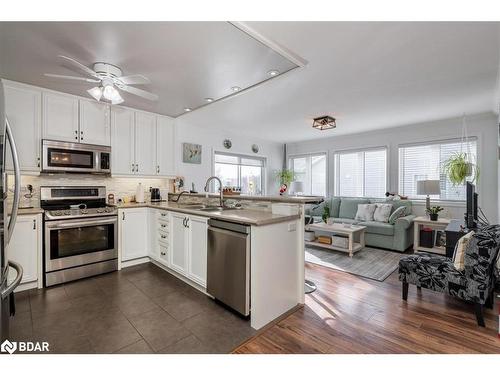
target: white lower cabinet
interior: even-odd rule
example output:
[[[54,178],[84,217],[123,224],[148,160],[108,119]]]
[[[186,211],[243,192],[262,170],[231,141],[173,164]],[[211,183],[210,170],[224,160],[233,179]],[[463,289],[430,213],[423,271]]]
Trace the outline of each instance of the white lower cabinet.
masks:
[[[171,213],[170,220],[170,246],[171,250],[170,257],[170,267],[174,270],[183,275],[187,275],[187,263],[188,259],[187,255],[188,247],[188,232],[186,224],[188,215],[180,213]]]
[[[207,233],[208,227],[207,222],[207,218],[193,216],[189,216],[188,225],[189,240],[188,255],[188,278],[205,287],[206,287],[207,261]]]
[[[121,255],[120,259],[122,262],[149,256],[150,243],[149,238],[149,208],[131,208],[129,209],[119,209],[118,213],[119,247]]]
[[[206,286],[207,248],[207,218],[177,213],[171,213],[170,238],[171,251],[170,262],[170,267],[200,285]]]
[[[41,271],[42,238],[41,221],[41,214],[34,215],[18,215],[13,234],[7,248],[7,259],[19,263],[23,269],[23,276],[20,289],[22,289],[22,284],[37,282],[40,288],[42,284]],[[16,272],[11,268],[9,271],[9,283],[16,277]]]

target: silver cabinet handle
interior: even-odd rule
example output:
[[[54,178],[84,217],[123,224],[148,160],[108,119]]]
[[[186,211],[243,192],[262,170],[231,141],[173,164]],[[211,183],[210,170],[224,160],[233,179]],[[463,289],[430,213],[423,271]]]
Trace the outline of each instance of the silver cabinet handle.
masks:
[[[162,218],[163,217],[167,216],[167,214],[163,213],[161,213]]]
[[[189,220],[191,219],[187,218],[186,219],[186,228],[189,228]]]
[[[38,157],[37,160],[37,166],[40,167],[40,157]]]
[[[165,256],[166,254],[166,252],[161,252],[161,255]]]
[[[125,212],[122,212],[122,220],[125,220]]]
[[[136,164],[136,172],[139,172],[139,166],[140,165]]]
[[[168,226],[165,224],[161,224],[161,225],[162,228],[166,228]]]
[[[164,235],[161,235],[161,236],[162,239],[166,239],[168,237]]]
[[[14,193],[12,209],[6,235],[6,244],[10,241],[16,223],[19,205],[20,193],[20,187],[21,179],[19,162],[17,148],[8,119],[6,117],[5,121],[6,129],[6,134],[11,147],[11,152],[13,160],[14,173],[15,177],[14,186]],[[4,188],[6,189],[6,184],[4,184]],[[22,267],[21,270],[22,273]]]
[[[183,226],[186,227],[186,218],[184,218],[183,221]]]
[[[33,230],[36,230],[36,219],[34,219],[33,222]]]
[[[160,167],[161,166],[157,165],[157,172],[159,175],[160,171]]]
[[[131,171],[134,172],[135,170],[135,164],[132,164],[131,167]]]

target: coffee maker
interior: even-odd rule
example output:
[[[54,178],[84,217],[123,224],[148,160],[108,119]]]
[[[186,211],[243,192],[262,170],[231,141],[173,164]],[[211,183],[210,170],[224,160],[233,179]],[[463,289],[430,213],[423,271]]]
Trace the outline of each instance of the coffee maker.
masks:
[[[156,188],[150,187],[151,198],[151,202],[160,202],[161,200],[160,188]]]

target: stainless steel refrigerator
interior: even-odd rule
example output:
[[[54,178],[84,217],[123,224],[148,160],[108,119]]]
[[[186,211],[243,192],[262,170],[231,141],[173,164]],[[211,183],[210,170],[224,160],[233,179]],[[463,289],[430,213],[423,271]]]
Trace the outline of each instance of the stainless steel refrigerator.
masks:
[[[0,323],[0,343],[9,337],[9,317],[15,313],[15,304],[13,291],[18,286],[21,281],[23,271],[21,266],[17,263],[7,259],[7,247],[16,222],[20,195],[20,172],[17,151],[10,126],[6,115],[5,106],[4,87],[0,79],[0,170],[1,178],[0,182],[1,186],[0,213]],[[8,188],[7,184],[6,159],[12,157],[14,176],[14,193],[11,208],[7,204]],[[14,272],[13,277],[9,277],[9,272]],[[7,155],[7,150],[10,150],[9,155]]]

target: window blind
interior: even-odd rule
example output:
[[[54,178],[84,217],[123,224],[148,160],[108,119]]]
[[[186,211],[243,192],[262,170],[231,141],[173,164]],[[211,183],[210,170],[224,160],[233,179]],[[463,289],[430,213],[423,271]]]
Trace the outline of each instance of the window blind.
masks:
[[[441,195],[430,196],[434,199],[462,201],[466,199],[465,185],[454,186],[443,171],[443,164],[453,155],[460,152],[467,152],[474,163],[477,159],[477,139],[470,137],[468,144],[464,144],[459,140],[452,140],[429,144],[403,146],[399,148],[399,193],[417,199],[423,199],[427,196],[417,195],[417,181],[422,180],[440,180]]]
[[[316,154],[314,155],[310,155],[290,158],[289,162],[290,168],[294,173],[294,177],[296,181],[302,181],[304,184],[304,195],[326,196],[326,154]]]
[[[354,152],[344,152],[335,154],[336,179],[335,188],[335,194],[340,196],[357,197],[383,197],[386,191],[387,177],[387,150],[384,148],[380,149],[362,150]]]

